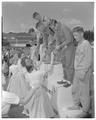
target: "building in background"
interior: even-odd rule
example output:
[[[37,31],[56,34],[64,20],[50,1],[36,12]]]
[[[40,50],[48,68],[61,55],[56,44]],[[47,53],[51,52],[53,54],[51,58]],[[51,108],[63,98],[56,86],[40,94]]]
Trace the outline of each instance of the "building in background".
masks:
[[[2,46],[4,46],[9,43],[10,47],[24,47],[28,46],[29,43],[30,45],[30,40],[34,45],[36,42],[36,40],[32,39],[32,36],[28,33],[15,33],[9,32],[11,33],[3,33],[2,42]]]

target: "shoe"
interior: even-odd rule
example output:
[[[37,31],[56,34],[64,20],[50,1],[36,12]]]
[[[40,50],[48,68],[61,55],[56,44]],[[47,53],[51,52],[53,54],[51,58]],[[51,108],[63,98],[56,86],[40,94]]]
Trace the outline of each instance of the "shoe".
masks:
[[[63,87],[67,87],[71,86],[71,84],[67,82],[63,85]]]
[[[53,111],[57,114],[55,115],[59,114],[57,110],[53,108]]]
[[[62,81],[57,81],[58,84],[63,84],[67,83],[67,81],[61,80]]]
[[[75,116],[75,118],[88,118],[89,114],[89,113],[82,111],[81,113]]]
[[[74,105],[74,106],[67,108],[70,110],[80,110],[82,108],[79,106]]]

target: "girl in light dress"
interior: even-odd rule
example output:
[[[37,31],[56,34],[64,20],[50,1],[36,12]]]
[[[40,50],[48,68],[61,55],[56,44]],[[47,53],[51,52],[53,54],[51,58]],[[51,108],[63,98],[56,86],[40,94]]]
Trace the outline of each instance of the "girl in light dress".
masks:
[[[3,67],[4,67],[3,65],[2,70],[2,94],[1,92],[2,100],[2,117],[8,117],[8,115],[7,115],[10,109],[11,104],[18,104],[19,102],[19,98],[16,94],[6,91],[5,87],[3,86],[6,85],[6,77],[4,75],[4,71],[3,73],[4,69]]]
[[[16,52],[15,54],[10,57],[10,61],[12,61],[10,62],[11,64],[9,68],[9,78],[11,78],[11,76],[15,74],[16,71],[16,68],[17,68],[17,63],[18,63],[18,56]],[[12,62],[12,63],[11,62]]]
[[[26,99],[21,99],[21,104],[23,104],[25,109],[26,109],[27,113],[27,115],[31,118],[48,118],[55,117],[56,114],[55,113],[53,110],[53,109],[50,102],[49,98],[47,94],[47,91],[44,85],[45,84],[43,84],[46,79],[48,73],[49,73],[48,71],[46,72],[38,70],[37,72],[34,68],[34,67],[33,63],[31,59],[27,59],[24,61],[22,62],[26,62],[26,68],[27,72],[25,76],[25,77],[31,88],[29,92],[25,98]]]
[[[7,91],[14,93],[18,95],[20,99],[25,97],[29,89],[29,88],[26,81],[25,82],[24,74],[26,73],[26,69],[25,69],[22,67],[20,58],[18,56],[20,55],[16,53],[17,59],[17,64],[15,65],[10,66],[10,76],[9,83],[7,89]]]

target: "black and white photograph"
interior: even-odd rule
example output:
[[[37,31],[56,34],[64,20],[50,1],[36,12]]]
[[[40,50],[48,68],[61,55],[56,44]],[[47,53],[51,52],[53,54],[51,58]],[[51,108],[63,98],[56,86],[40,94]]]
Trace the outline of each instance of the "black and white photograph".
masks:
[[[1,2],[2,15],[1,16],[1,118],[64,118],[95,118],[94,81],[94,10],[95,2],[58,2],[43,2],[34,2],[25,0],[27,1],[19,1],[15,2],[11,1],[10,2],[4,1]]]

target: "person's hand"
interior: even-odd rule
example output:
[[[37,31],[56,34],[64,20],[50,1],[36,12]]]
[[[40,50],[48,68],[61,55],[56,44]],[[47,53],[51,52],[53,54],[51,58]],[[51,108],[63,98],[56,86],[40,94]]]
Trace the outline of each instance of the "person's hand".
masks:
[[[60,48],[60,46],[56,46],[56,48],[54,49],[59,50]]]
[[[47,71],[44,75],[44,79],[47,79],[48,75]]]
[[[63,87],[67,87],[66,88],[71,86],[71,83],[65,82],[67,83],[63,84]]]
[[[54,95],[56,92],[56,88],[54,86],[52,89],[52,94]]]
[[[24,99],[20,99],[19,104],[24,105]]]

